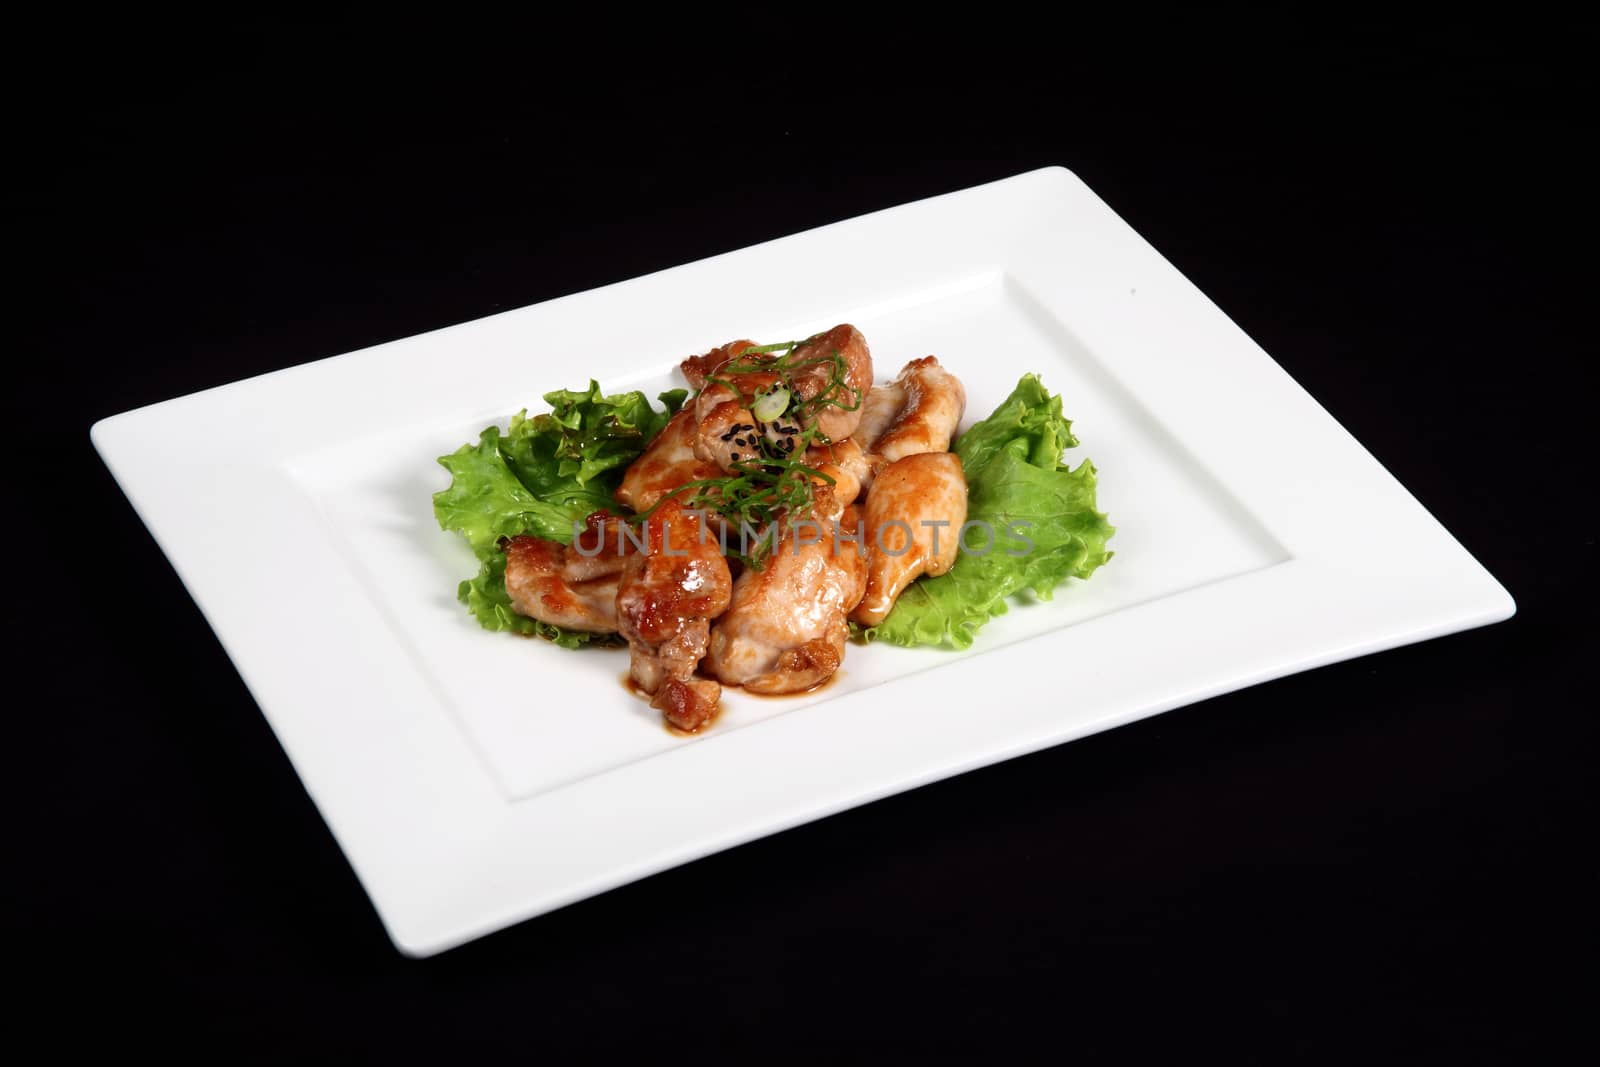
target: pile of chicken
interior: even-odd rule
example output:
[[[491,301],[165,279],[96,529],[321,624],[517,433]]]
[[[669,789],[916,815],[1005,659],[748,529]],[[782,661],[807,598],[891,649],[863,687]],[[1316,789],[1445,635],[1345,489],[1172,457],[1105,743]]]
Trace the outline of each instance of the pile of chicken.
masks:
[[[749,406],[777,377],[769,373],[718,374],[726,366],[750,370],[754,342],[739,340],[682,362],[683,373],[698,391],[632,465],[615,495],[622,506],[648,515],[643,552],[621,527],[628,520],[597,511],[574,547],[523,535],[506,541],[506,585],[516,611],[561,627],[594,633],[620,633],[630,645],[630,678],[673,727],[693,733],[716,718],[723,683],[761,694],[795,693],[817,687],[840,668],[848,635],[847,619],[868,627],[884,620],[902,591],[919,576],[944,574],[953,564],[968,502],[961,462],[948,448],[965,408],[965,387],[932,356],[912,360],[891,383],[875,384],[869,347],[860,331],[845,323],[806,341],[787,357],[790,379],[801,402],[840,385],[835,374],[843,358],[843,402],[820,405],[798,425],[817,429],[804,461],[833,480],[817,480],[808,515],[793,515],[762,564],[735,571],[719,549],[720,515],[688,509],[674,492],[691,482],[725,476],[742,457],[749,461],[758,424]]]

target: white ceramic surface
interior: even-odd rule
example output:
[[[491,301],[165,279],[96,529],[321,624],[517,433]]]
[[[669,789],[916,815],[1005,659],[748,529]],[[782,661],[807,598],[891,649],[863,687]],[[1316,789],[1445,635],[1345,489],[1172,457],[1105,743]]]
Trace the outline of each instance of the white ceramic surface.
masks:
[[[1502,619],[1513,613],[1512,599],[1394,479],[1256,345],[1068,171],[1049,169],[859,218],[652,275],[142,408],[98,422],[92,439],[229,652],[403,952],[422,956],[680,862],[878,797],[1297,670]],[[598,378],[604,388],[668,388],[678,359],[734,337],[787,338],[845,321],[864,330],[883,378],[908,359],[933,352],[969,386],[968,421],[985,416],[1029,369],[1064,396],[1067,415],[1100,473],[1100,504],[1117,527],[1115,558],[1093,577],[991,622],[968,653],[851,646],[840,680],[816,695],[769,701],[733,693],[717,727],[695,740],[668,736],[652,710],[623,691],[624,652],[576,652],[480,630],[453,598],[456,583],[476,569],[466,546],[435,527],[429,495],[449,480],[433,460],[548,391]]]

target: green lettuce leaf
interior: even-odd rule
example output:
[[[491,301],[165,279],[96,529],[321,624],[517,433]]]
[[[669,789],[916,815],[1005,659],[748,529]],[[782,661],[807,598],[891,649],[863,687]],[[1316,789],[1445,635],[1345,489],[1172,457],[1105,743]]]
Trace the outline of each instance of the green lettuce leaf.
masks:
[[[477,576],[461,583],[457,596],[486,629],[541,636],[571,649],[592,641],[595,635],[572,632],[516,614],[504,586],[504,557],[497,546],[500,538],[528,534],[570,544],[575,526],[597,509],[617,507],[612,495],[626,470],[683,402],[686,392],[678,388],[659,395],[667,411],[657,411],[642,393],[635,391],[606,397],[592,380],[587,391],[556,391],[545,396],[553,411],[529,418],[524,410],[512,418],[504,434],[498,426],[485,427],[477,440],[438,460],[453,475],[450,486],[434,495],[434,511],[441,528],[462,534],[482,565]]]
[[[968,520],[986,521],[996,534],[992,549],[982,555],[984,537],[975,530],[967,541],[979,552],[962,551],[948,574],[915,582],[902,594],[888,617],[879,626],[861,629],[860,637],[903,646],[944,645],[967,648],[986,621],[1007,611],[1006,597],[1026,591],[1046,601],[1067,578],[1086,579],[1113,555],[1104,546],[1115,530],[1095,507],[1096,471],[1086,459],[1075,470],[1061,463],[1062,449],[1078,444],[1061,412],[1061,398],[1049,395],[1037,377],[1029,373],[993,414],[963,434],[954,450],[962,460],[969,487]]]
[[[504,581],[506,558],[502,553],[482,562],[478,576],[462,581],[458,589],[458,598],[485,629],[541,637],[565,648],[576,649],[588,644],[615,645],[621,640],[615,635],[594,634],[567,629],[522,615],[513,609]]]
[[[608,472],[617,472],[616,479],[609,479],[603,495],[609,497],[624,471],[681,406],[687,394],[683,389],[673,389],[658,396],[668,410],[658,413],[642,393],[634,391],[613,396],[602,396],[597,382],[591,381],[587,391],[558,390],[544,395],[553,410],[527,419],[525,411],[513,417],[508,435],[507,462],[523,484],[540,497],[562,493],[568,486],[584,487]]]
[[[1071,432],[1071,422],[1062,415],[1062,398],[1049,393],[1036,375],[1030,373],[1024,376],[1007,399],[987,418],[968,429],[958,440],[953,450],[961,459],[970,481],[1001,450],[1021,440],[1026,442],[1025,459],[1030,465],[1047,470],[1058,469],[1064,449],[1075,447],[1080,443]]]
[[[498,555],[498,539],[526,533],[570,543],[573,522],[610,502],[608,496],[590,493],[574,485],[550,485],[543,495],[537,495],[515,474],[508,462],[507,451],[514,446],[494,425],[483,430],[477,445],[468,444],[437,461],[453,475],[450,486],[434,495],[434,511],[441,528],[461,533],[481,561]]]

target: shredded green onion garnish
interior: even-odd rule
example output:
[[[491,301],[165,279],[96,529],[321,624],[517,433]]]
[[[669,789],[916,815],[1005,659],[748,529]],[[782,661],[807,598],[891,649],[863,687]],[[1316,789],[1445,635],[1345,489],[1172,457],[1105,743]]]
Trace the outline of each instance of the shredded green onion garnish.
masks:
[[[749,347],[706,379],[706,385],[719,384],[740,395],[741,391],[729,378],[750,374],[773,374],[777,380],[754,395],[750,410],[756,421],[756,455],[734,462],[727,476],[691,481],[671,491],[649,509],[635,517],[635,521],[647,520],[666,500],[677,498],[689,509],[702,509],[723,516],[736,534],[747,525],[758,534],[772,522],[808,514],[815,502],[815,482],[832,485],[836,480],[803,462],[810,445],[831,443],[815,426],[815,417],[830,405],[852,412],[862,405],[861,391],[846,382],[847,363],[836,348],[830,355],[795,358],[795,350],[815,339],[816,335],[808,339]],[[809,399],[801,399],[794,378],[821,363],[828,364],[828,378],[822,389]],[[758,569],[773,547],[769,541],[759,539],[752,553],[727,553]],[[750,359],[782,353],[775,359]]]

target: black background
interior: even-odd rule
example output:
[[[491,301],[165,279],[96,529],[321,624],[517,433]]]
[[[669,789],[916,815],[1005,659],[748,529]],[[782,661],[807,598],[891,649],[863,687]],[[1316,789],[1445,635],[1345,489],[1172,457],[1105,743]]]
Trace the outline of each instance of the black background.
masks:
[[[1589,685],[1594,552],[1591,393],[1580,385],[1578,358],[1593,356],[1592,278],[1570,264],[1590,249],[1587,78],[1572,27],[1270,27],[1251,36],[1192,24],[1151,43],[1155,23],[1132,31],[965,30],[959,43],[799,27],[735,47],[670,45],[619,52],[606,35],[536,25],[374,36],[367,22],[305,26],[52,28],[13,41],[35,71],[14,94],[22,270],[27,347],[12,354],[13,521],[24,600],[9,612],[14,683],[31,696],[11,705],[12,882],[25,1011],[61,1049],[99,1040],[238,1059],[666,1056],[964,1058],[1024,1045],[1088,1061],[1225,1049],[1237,1060],[1527,1061],[1569,1024],[1592,961]],[[165,398],[656,270],[873,210],[1055,163],[1073,169],[1331,410],[1515,595],[1511,622],[1295,676],[873,804],[633,884],[423,962],[399,957],[273,736],[176,577],[90,449],[93,420]]]

